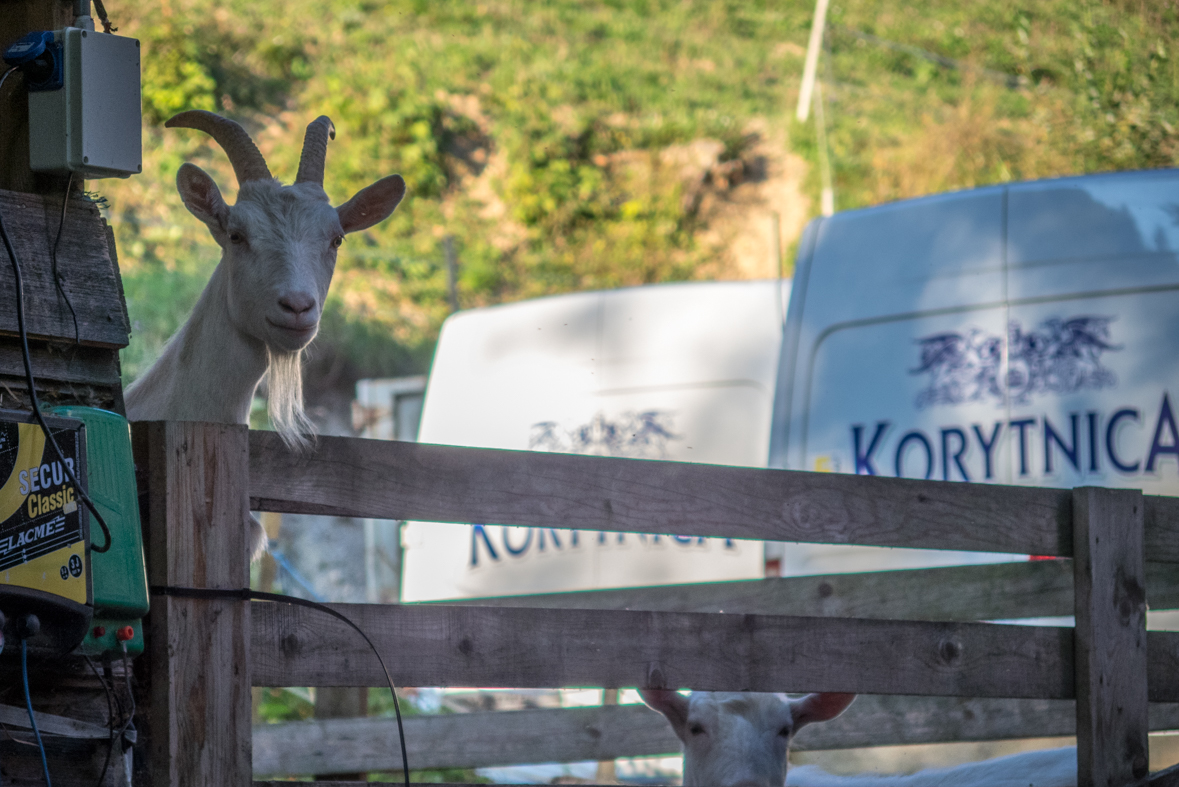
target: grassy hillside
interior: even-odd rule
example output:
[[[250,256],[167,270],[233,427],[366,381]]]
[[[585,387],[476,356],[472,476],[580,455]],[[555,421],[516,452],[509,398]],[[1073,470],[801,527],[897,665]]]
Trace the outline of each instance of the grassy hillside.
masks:
[[[1179,6],[1174,2],[1108,2],[1044,0],[1040,2],[877,2],[850,2],[832,15],[828,69],[832,145],[841,207],[855,207],[903,197],[997,182],[1108,170],[1175,166],[1179,161],[1179,63],[1171,52],[1179,27]],[[950,69],[927,58],[873,40],[875,36],[962,64]]]
[[[448,312],[442,238],[455,235],[460,263],[459,295],[465,307],[578,289],[672,280],[750,276],[733,258],[734,234],[720,225],[765,206],[736,202],[741,186],[786,170],[817,213],[815,167],[783,167],[782,160],[816,160],[814,128],[793,123],[793,109],[813,2],[793,1],[432,2],[404,0],[291,0],[282,4],[249,0],[145,0],[110,6],[121,33],[142,38],[144,50],[145,161],[142,177],[90,184],[110,202],[134,327],[134,340],[123,360],[129,378],[142,371],[194,301],[219,254],[203,227],[182,208],[172,183],[179,164],[192,160],[213,173],[230,199],[237,187],[222,153],[197,131],[163,131],[161,121],[183,108],[223,111],[248,125],[279,178],[293,178],[304,125],[321,112],[333,118],[339,134],[329,149],[326,189],[336,203],[386,173],[403,173],[411,192],[393,219],[348,241],[342,251],[317,352],[339,387],[357,376],[424,371],[439,325]],[[832,8],[823,76],[838,208],[850,208],[914,195],[1008,180],[1110,169],[1173,166],[1179,161],[1179,82],[1173,42],[1179,39],[1179,12],[1174,1],[1073,0],[938,2],[927,0],[839,0]]]

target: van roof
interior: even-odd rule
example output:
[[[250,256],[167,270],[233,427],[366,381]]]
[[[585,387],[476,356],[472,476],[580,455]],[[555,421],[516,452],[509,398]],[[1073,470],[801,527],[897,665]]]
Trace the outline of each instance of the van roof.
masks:
[[[1039,296],[1080,288],[1083,282],[1063,273],[1060,264],[1081,262],[1088,265],[1084,287],[1149,286],[1179,281],[1179,168],[1089,175],[1000,185],[948,193],[845,212],[815,222],[807,229],[814,243],[803,243],[797,299],[805,297],[805,308],[828,325],[1002,302],[1015,294],[1009,290],[1015,271],[1042,268]],[[1124,263],[1135,260],[1133,271]]]
[[[886,201],[875,205],[841,211],[835,216],[853,216],[864,213],[903,207],[917,206],[960,197],[964,195],[983,195],[1011,190],[1084,186],[1091,184],[1099,185],[1104,181],[1116,182],[1130,180],[1137,182],[1149,182],[1155,179],[1173,179],[1179,177],[1179,168],[1162,168],[1151,170],[1132,170],[1059,176],[1023,181],[1008,182],[976,187],[968,187],[916,197]]]

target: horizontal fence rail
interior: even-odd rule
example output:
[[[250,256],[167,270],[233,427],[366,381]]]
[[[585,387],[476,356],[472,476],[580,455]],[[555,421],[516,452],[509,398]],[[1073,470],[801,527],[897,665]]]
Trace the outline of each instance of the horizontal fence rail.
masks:
[[[665,686],[727,691],[839,691],[859,693],[1057,699],[1074,698],[1073,629],[1060,627],[692,613],[360,604],[330,605],[357,623],[382,651],[399,686],[471,686],[525,688]],[[385,678],[367,645],[345,625],[317,611],[291,605],[254,602],[252,613],[251,655],[254,686],[382,686]],[[1151,702],[1179,702],[1179,633],[1150,632],[1147,639]]]
[[[358,782],[354,780],[330,780],[316,779],[316,787],[404,787],[404,781],[388,782],[371,781],[363,782]],[[290,787],[290,781],[285,780],[281,781],[252,781],[252,787]],[[471,783],[446,782],[447,787],[486,787],[487,782]],[[411,782],[409,787],[436,787],[437,782]],[[497,787],[535,787],[535,784],[497,784]],[[1174,787],[1174,784],[1158,784],[1157,787]],[[610,787],[607,785],[591,785],[581,787]],[[1149,787],[1155,787],[1154,781]]]
[[[426,603],[433,604],[570,609],[618,609],[919,620],[970,621],[1070,616],[1075,612],[1073,565],[1070,559],[825,575],[477,598]],[[1146,563],[1147,601],[1152,610],[1179,609],[1179,564]]]
[[[319,437],[314,451],[304,454],[288,449],[274,432],[250,431],[250,496],[252,509],[280,512],[467,523],[486,523],[596,530],[1065,556],[1072,555],[1072,490],[957,483],[515,451],[504,451],[353,438]],[[1145,497],[1146,552],[1156,562],[1179,562],[1179,498]]]
[[[413,686],[468,686],[524,688],[661,686],[734,691],[841,691],[863,693],[990,697],[1073,698],[1072,630],[1067,628],[955,623],[628,611],[340,604],[333,607],[356,622],[382,650],[397,684]],[[385,682],[377,662],[363,641],[345,626],[318,611],[282,604],[254,603],[251,654],[255,686],[380,686]]]
[[[642,704],[577,708],[452,714],[410,717],[404,723],[411,768],[472,768],[552,762],[597,761],[678,753],[681,745],[664,718]],[[792,744],[792,750],[811,751],[879,746],[1070,736],[1076,731],[1075,702],[1064,700],[1022,700],[862,696],[836,721],[804,727]],[[401,770],[396,721],[390,717],[305,721],[255,727],[253,760],[255,776],[304,775]],[[1157,704],[1150,707],[1151,730],[1179,730],[1179,704]]]

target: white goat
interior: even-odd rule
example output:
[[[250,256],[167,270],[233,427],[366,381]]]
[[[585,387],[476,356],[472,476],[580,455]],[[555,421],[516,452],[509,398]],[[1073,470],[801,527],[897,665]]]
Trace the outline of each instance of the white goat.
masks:
[[[806,724],[835,718],[851,704],[855,694],[829,693],[811,694],[799,699],[785,700],[773,694],[696,692],[686,697],[672,690],[643,689],[639,692],[646,703],[665,716],[684,746],[684,787],[781,787],[786,780],[788,746],[795,733]]]
[[[812,694],[792,701],[773,694],[696,692],[686,697],[673,691],[641,689],[643,700],[666,717],[684,746],[683,787],[843,787],[1073,787],[1076,783],[1076,748],[1026,752],[992,760],[898,776],[871,775],[841,776],[829,774],[814,766],[802,766],[787,772],[787,754],[790,740],[804,724],[835,718],[853,702],[854,694]]]
[[[305,446],[310,424],[303,411],[300,353],[315,336],[343,236],[372,226],[390,216],[406,192],[403,178],[394,174],[363,189],[337,209],[332,207],[322,186],[327,143],[335,135],[330,119],[320,116],[307,127],[298,173],[293,185],[283,186],[271,174],[264,159],[246,131],[235,122],[198,109],[173,116],[165,126],[198,129],[211,135],[226,152],[240,185],[236,204],[228,206],[212,178],[194,164],[184,163],[177,173],[177,187],[187,209],[205,224],[222,250],[221,260],[187,321],[172,337],[155,363],[126,392],[126,409],[129,420],[182,420],[246,424],[255,391],[264,374],[268,375],[269,412],[275,428],[289,446]],[[250,553],[256,556],[266,544],[260,523],[252,521]]]

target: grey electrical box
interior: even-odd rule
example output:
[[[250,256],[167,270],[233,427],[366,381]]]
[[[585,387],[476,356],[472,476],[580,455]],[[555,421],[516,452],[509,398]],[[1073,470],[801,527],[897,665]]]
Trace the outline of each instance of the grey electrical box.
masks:
[[[61,88],[29,92],[30,148],[30,169],[40,172],[74,172],[85,178],[125,177],[142,172],[140,49],[139,40],[77,28],[66,28],[54,33],[54,44],[61,46],[62,68]]]

